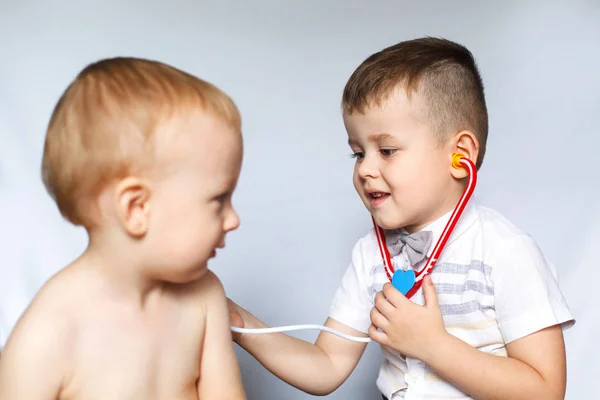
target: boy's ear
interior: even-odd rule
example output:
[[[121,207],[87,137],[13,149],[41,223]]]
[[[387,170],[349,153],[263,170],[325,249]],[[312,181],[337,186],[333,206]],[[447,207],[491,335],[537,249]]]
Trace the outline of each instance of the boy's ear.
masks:
[[[458,169],[452,166],[452,154],[456,152],[460,153],[470,160],[476,165],[479,151],[479,144],[475,135],[469,131],[461,131],[452,139],[451,151],[449,155],[449,166],[450,172],[455,179],[462,179],[468,176],[468,171],[464,168]]]
[[[149,182],[146,180],[134,177],[129,177],[119,182],[116,189],[116,209],[122,228],[130,235],[137,238],[145,236],[149,227],[151,188]]]

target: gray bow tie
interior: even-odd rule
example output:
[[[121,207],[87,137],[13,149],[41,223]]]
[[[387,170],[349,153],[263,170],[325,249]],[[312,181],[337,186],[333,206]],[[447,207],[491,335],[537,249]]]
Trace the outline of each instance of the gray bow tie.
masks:
[[[423,260],[426,256],[432,241],[432,231],[421,231],[411,234],[404,233],[400,230],[391,230],[389,231],[385,231],[386,240],[391,257],[397,256],[404,251],[406,254],[410,265],[413,266]]]

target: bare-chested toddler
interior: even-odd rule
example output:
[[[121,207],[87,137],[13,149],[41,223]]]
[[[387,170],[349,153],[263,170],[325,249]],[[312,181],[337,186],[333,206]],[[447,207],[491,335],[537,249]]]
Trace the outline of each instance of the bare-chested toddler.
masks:
[[[10,335],[0,359],[0,398],[4,400],[81,399],[209,399],[246,399],[233,347],[225,292],[219,280],[206,264],[225,243],[225,235],[240,225],[231,201],[241,168],[242,142],[239,111],[230,97],[210,83],[161,62],[132,58],[111,58],[87,66],[67,88],[54,109],[46,135],[42,165],[43,181],[63,216],[73,224],[86,228],[90,243],[80,257],[53,276],[40,290]]]

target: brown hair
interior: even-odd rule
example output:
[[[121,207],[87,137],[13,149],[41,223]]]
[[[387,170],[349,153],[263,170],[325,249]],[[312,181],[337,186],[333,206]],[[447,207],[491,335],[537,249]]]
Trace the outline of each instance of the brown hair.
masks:
[[[164,121],[181,111],[200,107],[225,121],[238,131],[240,130],[240,115],[233,101],[223,92],[211,84],[173,67],[156,61],[134,58],[118,57],[99,61],[89,65],[81,71],[61,96],[53,111],[46,134],[42,164],[42,178],[47,190],[56,202],[61,214],[74,224],[89,227],[93,222],[88,212],[84,210],[84,204],[99,193],[103,186],[110,181],[140,171],[153,157],[152,145],[155,133]]]
[[[475,165],[480,168],[485,154],[488,131],[488,118],[482,81],[472,53],[464,46],[445,39],[427,37],[402,42],[382,50],[370,56],[353,72],[344,89],[342,100],[343,114],[362,113],[372,106],[379,106],[399,87],[405,90],[409,98],[415,92],[422,96],[426,106],[425,119],[435,132],[440,142],[452,134],[465,130],[473,132],[479,141],[479,155]]]

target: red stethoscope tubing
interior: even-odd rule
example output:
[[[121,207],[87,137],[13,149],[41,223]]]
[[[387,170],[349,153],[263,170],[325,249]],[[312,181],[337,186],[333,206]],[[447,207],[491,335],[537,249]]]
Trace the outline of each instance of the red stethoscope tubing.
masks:
[[[433,270],[442,251],[457,223],[474,191],[477,181],[477,172],[474,163],[466,157],[460,157],[460,164],[468,169],[469,179],[466,188],[454,209],[453,212],[424,267],[419,271],[415,273],[415,282],[412,288],[406,293],[405,297],[410,298],[418,291],[421,286],[423,278]],[[372,217],[373,224],[377,239],[380,252],[385,268],[386,274],[391,283],[394,272],[383,229],[376,224],[374,218]]]

